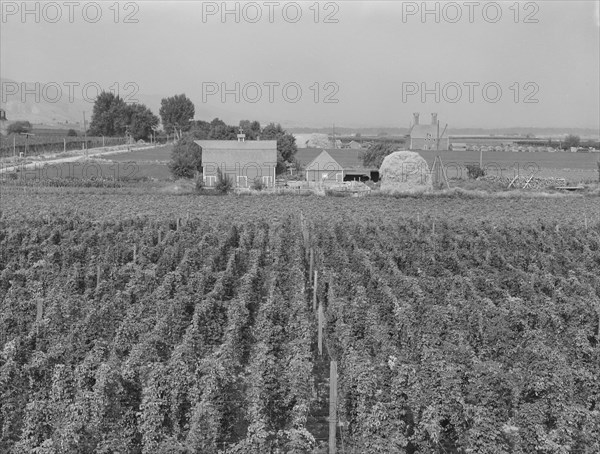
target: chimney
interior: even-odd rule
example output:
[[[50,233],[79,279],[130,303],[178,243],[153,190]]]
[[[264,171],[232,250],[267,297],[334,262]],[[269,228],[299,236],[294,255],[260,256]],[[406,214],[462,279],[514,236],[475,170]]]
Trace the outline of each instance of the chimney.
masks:
[[[419,125],[419,115],[421,114],[417,113],[413,113],[414,121],[413,120],[414,125]]]
[[[432,125],[436,125],[437,123],[437,113],[432,113],[431,116],[432,119],[431,122]]]

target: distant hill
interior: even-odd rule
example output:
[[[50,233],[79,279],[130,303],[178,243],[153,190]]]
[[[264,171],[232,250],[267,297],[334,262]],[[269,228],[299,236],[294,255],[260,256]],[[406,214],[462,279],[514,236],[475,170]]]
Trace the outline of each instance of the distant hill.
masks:
[[[6,112],[7,120],[11,122],[21,120],[48,128],[61,128],[83,130],[83,114],[85,110],[88,126],[92,116],[93,103],[75,97],[71,103],[69,99],[68,87],[64,86],[62,92],[62,97],[55,102],[49,102],[41,97],[37,103],[34,94],[27,94],[23,101],[19,94],[7,96],[7,102],[0,105]],[[241,119],[246,117],[230,111],[220,106],[210,107],[192,98],[196,111],[195,118],[210,121],[217,117],[222,119],[235,118]],[[158,116],[161,102],[163,98],[177,94],[171,93],[165,95],[136,93],[134,97],[138,102],[147,106]],[[4,89],[4,83],[16,83],[21,87],[21,82],[6,78],[0,77],[0,83]],[[26,82],[27,86],[33,88],[35,84]],[[50,96],[54,96],[56,92],[52,91]]]
[[[448,129],[444,135],[457,136],[487,136],[494,135],[498,136],[539,137],[551,138],[558,137],[563,137],[569,134],[573,134],[588,139],[600,139],[600,130],[596,130],[588,128],[545,128],[515,127],[513,128],[500,128],[496,129],[486,128],[464,128]],[[387,127],[377,128],[349,128],[336,126],[335,131],[336,136],[349,136],[358,133],[365,137],[382,136],[403,136],[409,133],[409,128],[391,128]],[[286,129],[295,134],[332,134],[332,128],[322,127],[289,127]]]

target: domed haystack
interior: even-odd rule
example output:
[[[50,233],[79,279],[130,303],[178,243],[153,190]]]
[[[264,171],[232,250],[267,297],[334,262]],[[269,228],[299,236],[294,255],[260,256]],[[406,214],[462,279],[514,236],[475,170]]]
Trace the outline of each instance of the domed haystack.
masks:
[[[380,169],[381,187],[381,191],[392,193],[411,193],[431,191],[433,188],[431,175],[429,168],[425,159],[415,152],[407,151],[399,151],[390,154],[384,158]]]

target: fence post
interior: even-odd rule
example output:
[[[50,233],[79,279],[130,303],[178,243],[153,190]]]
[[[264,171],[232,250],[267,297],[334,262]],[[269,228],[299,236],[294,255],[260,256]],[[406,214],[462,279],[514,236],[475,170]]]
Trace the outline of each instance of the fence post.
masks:
[[[314,253],[313,248],[310,248],[309,257],[309,281],[310,281],[313,275]]]
[[[43,316],[43,299],[38,297],[37,302],[37,307],[36,322],[40,322]]]
[[[101,272],[101,268],[99,262],[97,265],[97,280],[96,289],[98,289],[100,285]]]
[[[319,355],[322,355],[323,333],[324,318],[323,309],[322,303],[319,303],[318,312],[318,347]]]
[[[337,416],[337,361],[330,361],[330,387],[329,410],[329,454],[336,454],[336,438]]]
[[[318,279],[318,275],[316,271],[314,273],[313,298],[313,311],[316,311],[317,309],[317,291]]]

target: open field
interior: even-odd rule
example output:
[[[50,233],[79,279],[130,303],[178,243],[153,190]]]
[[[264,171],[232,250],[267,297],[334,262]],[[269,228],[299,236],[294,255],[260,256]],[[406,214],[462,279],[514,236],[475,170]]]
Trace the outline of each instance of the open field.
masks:
[[[337,361],[337,440],[347,454],[502,452],[566,452],[592,454],[600,451],[600,385],[600,197],[574,195],[467,198],[456,197],[360,198],[272,196],[198,196],[165,194],[140,187],[129,190],[69,189],[0,190],[0,452],[30,453],[57,446],[68,452],[111,452],[260,454],[270,452],[325,453],[328,430],[329,363]],[[324,339],[319,352],[319,331]]]
[[[551,177],[564,178],[570,181],[593,181],[598,179],[597,163],[600,159],[600,153],[550,153],[546,152],[530,153],[522,153],[500,152],[483,152],[483,165],[488,175],[495,175],[509,177],[517,175],[529,175],[532,171],[536,171],[536,176],[547,178]],[[466,164],[478,164],[480,159],[480,153],[475,151],[418,151],[431,166],[438,155],[442,158],[449,178],[467,178]]]
[[[392,222],[400,220],[429,218],[441,221],[482,222],[500,225],[519,223],[555,222],[564,225],[580,226],[586,222],[600,222],[600,197],[565,194],[530,196],[526,193],[521,196],[468,198],[435,196],[398,198],[381,196],[377,197],[352,198],[284,195],[238,196],[203,196],[168,193],[168,188],[145,186],[139,188],[110,190],[68,188],[64,190],[57,188],[35,188],[24,191],[0,187],[4,216],[20,218],[50,216],[54,213],[77,213],[90,220],[101,220],[107,218],[125,219],[133,217],[147,217],[151,219],[174,219],[178,217],[195,216],[204,219],[228,219],[233,222],[258,221],[278,222],[286,213],[297,213],[301,211],[308,217],[318,219],[343,219],[365,222],[376,218]]]
[[[156,164],[141,162],[140,163],[128,161],[114,162],[102,159],[96,160],[92,158],[87,161],[79,160],[79,161],[55,163],[50,164],[42,163],[35,164],[32,168],[17,172],[17,178],[29,180],[48,181],[64,179],[66,178],[87,180],[94,178],[104,178],[111,179],[132,180],[151,178],[162,179],[170,179],[170,174],[167,167],[162,164]],[[7,175],[2,175],[0,179],[8,179]]]
[[[59,178],[58,174],[64,177],[87,178],[96,175],[107,177],[152,178],[162,180],[172,179],[167,164],[171,158],[173,146],[167,145],[150,149],[121,152],[102,153],[88,163],[46,164],[40,163],[33,171],[27,172],[26,178]],[[535,170],[538,178],[563,178],[572,183],[598,180],[597,162],[600,158],[599,153],[512,153],[494,152],[483,152],[483,163],[488,175],[497,175],[511,178],[517,174],[525,176]],[[479,163],[479,152],[469,151],[447,151],[443,152],[427,151],[419,151],[431,167],[437,155],[442,158],[448,178],[467,179],[467,164]]]
[[[165,145],[165,146],[144,150],[125,152],[111,155],[108,159],[115,162],[127,162],[131,161],[140,162],[159,162],[166,163],[170,161],[173,148],[173,145]]]

